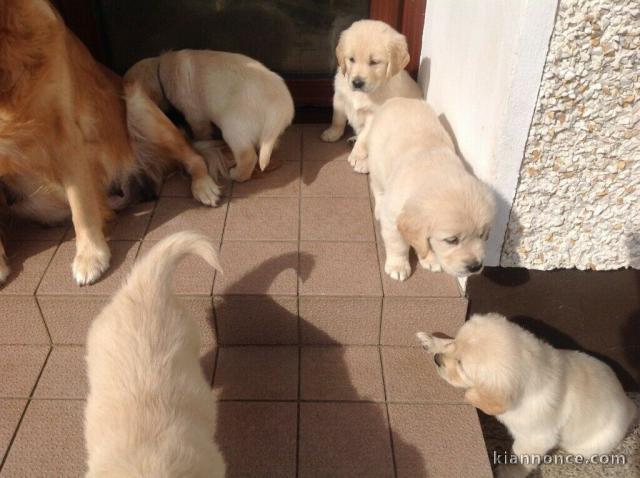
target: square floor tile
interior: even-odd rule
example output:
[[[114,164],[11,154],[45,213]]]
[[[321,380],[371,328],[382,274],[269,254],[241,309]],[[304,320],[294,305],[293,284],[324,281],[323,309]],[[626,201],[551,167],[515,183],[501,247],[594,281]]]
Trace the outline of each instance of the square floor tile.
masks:
[[[202,232],[215,241],[219,241],[221,237],[225,219],[227,204],[224,203],[215,208],[203,205],[190,198],[170,197],[160,197],[152,217],[145,239],[157,240],[177,232],[188,230],[196,230]]]
[[[222,243],[220,255],[224,274],[217,274],[213,289],[214,295],[236,294],[243,295],[297,295],[298,247],[297,242],[267,242],[249,241],[243,242],[231,241]]]
[[[300,370],[301,392],[301,399],[305,400],[362,401],[385,401],[380,358],[378,347],[374,346],[353,346],[345,347],[327,346],[323,347],[308,346],[301,348],[301,365]]]
[[[4,345],[0,347],[0,382],[0,398],[24,398],[29,397],[38,378],[49,352],[49,346],[39,345]]]
[[[299,470],[298,476],[302,478],[316,477],[349,478],[357,476],[370,478],[394,476],[390,438],[385,405],[372,403],[300,403]]]
[[[27,403],[27,400],[12,399],[0,399],[0,463],[1,463],[7,451],[12,438],[17,429],[21,417]]]
[[[387,400],[391,402],[411,402],[420,403],[429,402],[452,403],[464,403],[463,391],[449,385],[438,375],[435,364],[431,355],[421,348],[410,348],[382,347],[381,350]]]
[[[35,400],[30,402],[16,437],[9,452],[2,470],[3,476],[12,477],[71,477],[84,476],[86,469],[86,457],[83,434],[83,413],[85,402],[80,400]]]
[[[476,412],[474,408],[468,405],[443,405],[389,404],[389,410],[391,426],[393,433],[394,454],[398,478],[440,477],[445,478],[450,477],[454,478],[463,477],[491,478],[492,474]]]
[[[266,172],[255,177],[248,181],[240,183],[234,183],[233,187],[232,196],[234,197],[298,197],[300,189],[300,163],[292,161],[282,161],[277,169]]]
[[[301,296],[380,296],[382,292],[377,260],[374,243],[343,243],[321,242],[301,242],[300,247],[301,258],[300,269],[299,288]]]
[[[350,131],[347,129],[343,138],[336,142],[332,143],[325,142],[320,139],[320,135],[329,125],[314,124],[312,125],[304,125],[302,137],[303,139],[302,149],[303,161],[317,161],[340,160],[346,160],[350,152],[351,148],[346,140]]]
[[[347,161],[305,161],[302,166],[302,197],[354,197],[369,198],[368,179],[368,175],[356,173]]]
[[[5,240],[8,242],[13,241],[50,241],[57,242],[61,241],[69,228],[71,228],[71,222],[70,220],[57,225],[50,226],[41,224],[31,221],[23,220],[12,216],[8,219],[9,223],[6,225],[5,230],[7,235]]]
[[[378,297],[312,297],[301,297],[299,306],[301,339],[303,344],[377,345],[379,341],[380,315],[382,299]]]
[[[214,440],[225,458],[226,466],[225,477],[255,477],[292,478],[296,476],[297,403],[249,402],[218,402],[218,416]]]
[[[199,256],[189,255],[182,260],[178,265],[173,275],[173,289],[176,294],[185,295],[211,295],[214,279],[216,272],[212,267]],[[137,260],[142,259],[159,241],[143,241],[138,256]]]
[[[298,241],[299,205],[298,198],[285,198],[251,197],[234,199],[230,204],[224,232],[224,240],[259,241]]]
[[[61,399],[85,399],[88,389],[86,372],[85,349],[83,346],[55,346],[52,349],[33,396],[34,398]]]
[[[283,344],[298,344],[298,326],[297,301],[295,297],[238,296],[227,295],[214,298],[214,304],[220,344],[225,345]]]
[[[49,344],[49,337],[34,296],[0,296],[0,344]]]
[[[302,128],[300,125],[290,125],[279,138],[278,143],[272,154],[272,161],[300,161],[301,156]]]
[[[136,204],[118,213],[113,221],[109,225],[107,235],[111,240],[140,240],[144,237],[156,205],[156,201],[150,201]]]
[[[52,296],[42,295],[37,298],[53,344],[85,344],[90,324],[110,300],[109,296],[96,297],[90,296]]]
[[[421,346],[415,335],[419,330],[430,334],[438,332],[454,337],[459,328],[463,325],[467,309],[467,300],[463,298],[407,298],[385,297],[382,310],[381,344],[385,345]]]
[[[298,388],[298,348],[287,346],[239,346],[237,347],[220,347],[218,354],[217,365],[214,378],[214,393],[219,400],[293,400],[297,398]]]
[[[71,267],[76,251],[75,241],[68,241],[61,244],[50,264],[37,291],[37,295],[110,295],[120,287],[130,270],[136,256],[140,243],[132,241],[112,241],[108,243],[111,253],[110,267],[95,284],[82,287],[78,286],[72,276]]]
[[[301,208],[301,239],[316,241],[375,241],[373,219],[368,199],[364,198],[303,198]]]
[[[5,247],[11,272],[5,283],[0,285],[0,295],[11,294],[30,295],[34,294],[46,270],[50,263],[58,245],[58,241],[23,241],[19,242],[6,242]],[[71,277],[71,268],[69,263],[68,273]]]

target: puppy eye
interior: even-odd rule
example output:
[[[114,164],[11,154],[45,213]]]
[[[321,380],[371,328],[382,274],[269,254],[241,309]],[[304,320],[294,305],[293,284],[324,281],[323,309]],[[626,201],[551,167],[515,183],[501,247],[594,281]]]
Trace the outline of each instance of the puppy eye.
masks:
[[[352,57],[350,57],[349,60],[351,63],[355,63],[355,59]]]
[[[457,245],[459,242],[459,238],[456,236],[452,236],[454,237],[449,237],[444,239],[444,243],[445,242],[450,245]]]
[[[378,65],[380,62],[376,60],[373,60],[373,59],[369,61],[369,65],[372,66]]]

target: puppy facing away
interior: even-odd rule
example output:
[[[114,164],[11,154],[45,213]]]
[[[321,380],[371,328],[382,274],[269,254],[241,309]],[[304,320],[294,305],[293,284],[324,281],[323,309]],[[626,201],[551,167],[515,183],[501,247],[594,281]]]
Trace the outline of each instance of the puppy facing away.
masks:
[[[475,315],[461,327],[454,339],[437,338],[423,333],[417,334],[419,340],[434,358],[439,375],[452,385],[465,389],[465,399],[484,412],[495,417],[505,425],[514,439],[513,450],[514,455],[543,455],[558,446],[570,453],[587,457],[610,452],[625,436],[637,415],[637,408],[631,399],[626,396],[620,383],[611,369],[601,361],[581,352],[555,349],[532,334],[498,314]],[[498,476],[527,476],[534,468],[530,462],[517,465],[503,465],[498,468]]]
[[[0,0],[0,181],[10,201],[1,206],[0,215],[6,213],[48,224],[72,218],[76,237],[76,253],[72,266],[73,276],[79,285],[94,283],[109,266],[110,251],[103,233],[103,227],[112,214],[108,199],[108,190],[125,189],[132,176],[141,174],[159,177],[168,164],[176,160],[182,163],[191,174],[193,195],[204,204],[214,205],[221,190],[210,177],[204,159],[188,145],[180,133],[140,89],[133,86],[123,88],[121,79],[94,61],[87,49],[66,27],[62,19],[47,0]],[[0,242],[0,283],[8,277],[10,269]]]
[[[348,159],[356,171],[364,173],[368,172],[366,148],[364,148],[374,112],[387,100],[394,97],[422,98],[423,94],[419,86],[404,69],[410,60],[406,38],[384,22],[372,20],[359,20],[341,33],[336,50],[337,61],[339,65],[334,82],[333,117],[331,126],[322,133],[321,139],[328,142],[334,142],[341,139],[348,121],[356,134],[356,141]]]
[[[440,123],[434,111],[424,100],[393,98],[380,107],[374,117],[366,143],[370,173],[370,183],[375,202],[375,217],[379,220],[386,253],[385,272],[395,279],[404,281],[410,274],[409,251],[411,246],[415,249],[421,265],[428,270],[445,272],[460,277],[479,272],[483,265],[485,244],[494,215],[494,198],[489,188],[467,171],[462,161],[455,153],[453,142]]]
[[[180,260],[190,253],[199,256],[221,273],[215,248],[209,239],[199,233],[187,231],[174,234],[161,241],[134,266],[126,282],[94,321],[89,331],[87,342],[87,355],[89,391],[85,413],[85,436],[88,455],[88,477],[212,477],[224,472],[224,460],[214,443],[215,407],[209,386],[203,375],[199,360],[199,338],[197,326],[180,305],[172,290],[172,276]]]
[[[184,115],[192,130],[196,140],[209,140],[212,133],[212,122],[221,129],[223,138],[232,151],[236,164],[230,171],[230,177],[236,181],[245,181],[249,179],[257,162],[263,172],[268,165],[272,151],[285,128],[291,124],[294,114],[293,100],[282,78],[257,61],[240,54],[206,50],[183,50],[164,54],[159,57],[145,59],[132,66],[125,76],[125,82],[139,83],[152,101],[163,109],[172,104]]]

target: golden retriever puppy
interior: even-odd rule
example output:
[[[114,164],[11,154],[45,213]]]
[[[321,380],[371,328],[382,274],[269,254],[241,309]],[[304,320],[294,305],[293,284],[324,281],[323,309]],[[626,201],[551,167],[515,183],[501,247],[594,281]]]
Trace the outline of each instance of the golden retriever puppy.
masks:
[[[283,131],[291,124],[294,114],[293,100],[282,78],[257,61],[240,54],[205,50],[182,50],[163,54],[156,58],[148,58],[134,65],[125,75],[125,81],[134,81],[140,84],[155,103],[161,107],[172,105],[184,115],[191,128],[196,140],[209,140],[212,133],[212,123],[220,128],[224,140],[232,151],[236,164],[230,171],[230,177],[237,182],[249,180],[257,162],[263,172],[268,165],[272,151]]]
[[[335,142],[343,136],[347,120],[355,132],[356,140],[348,160],[357,172],[368,173],[366,149],[364,147],[374,113],[385,101],[393,97],[422,98],[423,94],[419,86],[404,69],[410,60],[406,38],[384,22],[372,20],[359,20],[341,33],[336,50],[337,61],[339,65],[334,82],[333,117],[331,126],[322,133],[321,139],[328,142]]]
[[[90,326],[87,342],[87,356],[89,391],[85,413],[85,436],[88,455],[88,477],[207,477],[224,475],[224,459],[213,441],[215,421],[215,402],[200,365],[198,328],[182,307],[172,291],[173,273],[180,260],[190,253],[199,256],[220,272],[216,250],[211,241],[201,234],[189,231],[177,233],[164,239],[135,264],[126,282]]]
[[[610,452],[625,436],[637,415],[637,408],[631,399],[626,396],[620,383],[611,369],[601,361],[581,352],[555,349],[499,314],[475,315],[461,327],[454,339],[446,339],[418,333],[418,339],[433,356],[439,375],[452,385],[465,389],[465,399],[484,412],[495,417],[507,427],[514,439],[513,453],[518,456],[544,455],[557,446],[570,453],[587,457]],[[498,476],[527,476],[535,467],[522,463],[518,465],[503,465],[498,468]]]
[[[179,160],[192,175],[192,188],[197,199],[207,204],[216,202],[220,190],[209,176],[205,162],[185,141],[179,132],[141,90],[133,85],[125,89],[118,77],[94,61],[87,49],[66,27],[56,11],[47,0],[0,0],[0,182],[8,200],[0,213],[13,214],[45,223],[55,223],[71,217],[75,229],[77,249],[72,268],[74,278],[79,285],[93,283],[109,266],[110,252],[103,233],[105,222],[112,214],[108,199],[109,189],[125,189],[132,175],[142,173],[158,177],[170,161]],[[10,269],[0,243],[0,283],[7,278]]]
[[[435,113],[424,100],[395,98],[386,102],[375,114],[366,143],[370,173],[370,183],[375,202],[375,218],[379,220],[386,253],[385,272],[396,280],[405,280],[411,273],[409,254],[410,246],[414,248],[422,266],[429,270],[445,272],[460,277],[479,272],[483,265],[485,244],[494,215],[494,198],[489,188],[467,171],[461,159],[457,156],[451,139],[440,123]]]

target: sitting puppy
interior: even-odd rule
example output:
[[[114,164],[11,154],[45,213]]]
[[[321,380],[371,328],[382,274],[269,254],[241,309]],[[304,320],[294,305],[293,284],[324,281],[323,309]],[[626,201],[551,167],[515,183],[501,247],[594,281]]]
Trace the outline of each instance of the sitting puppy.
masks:
[[[291,124],[294,114],[293,100],[282,78],[257,61],[240,54],[205,50],[182,50],[175,52],[169,52],[159,57],[145,59],[132,66],[125,76],[125,81],[139,83],[154,103],[166,110],[171,104],[184,115],[196,140],[209,140],[212,134],[212,122],[220,128],[224,140],[232,151],[236,164],[230,171],[230,178],[236,181],[245,181],[249,179],[257,162],[263,172],[268,165],[272,151],[283,131]]]
[[[423,100],[395,98],[385,103],[374,116],[366,145],[370,170],[370,183],[375,202],[375,217],[379,220],[386,253],[385,272],[395,279],[404,281],[410,274],[409,253],[410,245],[414,248],[423,267],[433,271],[443,270],[455,276],[464,276],[481,271],[484,257],[484,245],[494,213],[494,198],[489,189],[465,169],[461,160],[455,153],[453,143],[433,111]]]
[[[188,254],[198,255],[220,272],[215,246],[204,236],[194,232],[180,232],[162,240],[135,265],[126,282],[91,325],[87,341],[87,355],[89,391],[85,413],[85,435],[88,454],[88,477],[128,476],[135,477],[207,477],[224,475],[224,460],[213,441],[215,421],[215,406],[209,385],[203,375],[199,360],[199,339],[197,326],[187,315],[172,292],[172,275],[179,261]]]
[[[438,338],[422,333],[417,335],[422,344],[434,357],[438,372],[451,385],[466,389],[465,399],[487,414],[493,415],[506,426],[514,439],[513,453],[517,455],[542,455],[558,446],[570,453],[587,457],[610,452],[625,436],[636,416],[637,408],[625,392],[612,370],[602,362],[581,352],[555,349],[499,314],[475,315],[460,328],[455,339]],[[498,470],[498,476],[525,476],[533,470],[533,466],[517,465],[503,465]]]
[[[211,206],[218,200],[220,189],[210,177],[204,159],[192,149],[159,109],[134,85],[124,88],[121,79],[93,60],[87,49],[66,27],[60,16],[47,0],[0,0],[0,184],[10,201],[0,204],[0,215],[13,215],[49,224],[72,218],[77,248],[72,268],[74,278],[79,285],[94,283],[109,266],[110,251],[103,233],[104,224],[112,215],[108,194],[110,190],[128,190],[131,177],[139,174],[153,176],[157,182],[165,169],[175,160],[182,163],[192,176],[192,190],[196,199]],[[8,277],[10,269],[0,241],[0,283]]]
[[[368,173],[366,150],[364,146],[374,112],[388,99],[393,97],[422,98],[423,94],[419,86],[404,69],[410,60],[406,38],[384,22],[371,20],[361,20],[355,22],[341,34],[336,50],[336,54],[339,67],[335,76],[333,104],[333,117],[331,126],[322,133],[321,140],[334,143],[343,135],[347,120],[355,132],[357,138],[349,158],[349,162],[357,172]]]

